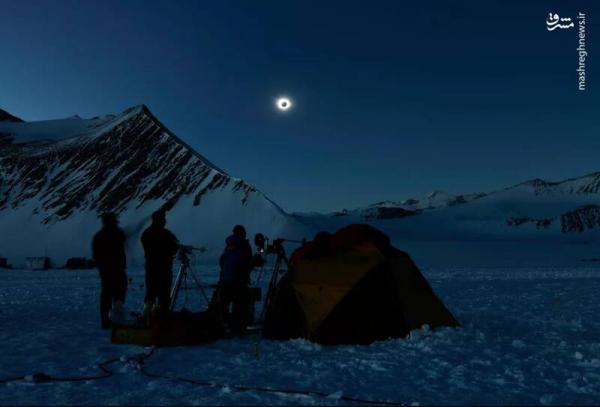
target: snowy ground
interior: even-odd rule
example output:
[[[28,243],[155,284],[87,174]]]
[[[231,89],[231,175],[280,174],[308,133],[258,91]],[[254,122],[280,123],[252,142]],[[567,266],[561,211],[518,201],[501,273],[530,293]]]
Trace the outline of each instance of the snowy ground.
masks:
[[[600,269],[581,268],[553,269],[428,268],[423,271],[438,294],[462,323],[463,328],[416,332],[407,340],[390,340],[366,346],[324,347],[302,340],[284,342],[262,341],[257,349],[257,338],[224,340],[208,345],[183,348],[158,349],[145,365],[150,372],[217,382],[221,384],[316,390],[332,394],[329,398],[312,397],[193,386],[164,379],[150,379],[141,375],[132,364],[118,362],[110,366],[115,376],[102,380],[73,383],[36,383],[21,381],[0,385],[0,404],[344,404],[336,397],[341,394],[368,399],[395,400],[410,404],[597,404],[600,397]],[[137,354],[144,348],[111,344],[108,333],[99,329],[97,301],[99,280],[94,270],[33,272],[12,270],[0,272],[0,378],[43,372],[56,376],[94,375],[100,373],[96,365],[109,358]],[[133,282],[129,288],[128,305],[133,308],[141,307],[143,272],[137,269],[130,272]],[[206,282],[216,277],[210,270],[201,274]]]

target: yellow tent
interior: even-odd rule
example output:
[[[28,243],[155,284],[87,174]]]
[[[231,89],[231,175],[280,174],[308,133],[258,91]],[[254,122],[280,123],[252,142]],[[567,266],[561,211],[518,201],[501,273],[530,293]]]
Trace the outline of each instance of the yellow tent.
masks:
[[[368,225],[351,225],[331,235],[322,232],[313,240],[294,252],[290,259],[289,271],[281,280],[274,298],[266,312],[263,333],[266,338],[281,339],[303,337],[322,343],[369,343],[375,340],[406,336],[410,331],[427,324],[432,328],[443,326],[459,326],[458,322],[437,297],[423,276],[407,254],[391,246],[388,236]]]

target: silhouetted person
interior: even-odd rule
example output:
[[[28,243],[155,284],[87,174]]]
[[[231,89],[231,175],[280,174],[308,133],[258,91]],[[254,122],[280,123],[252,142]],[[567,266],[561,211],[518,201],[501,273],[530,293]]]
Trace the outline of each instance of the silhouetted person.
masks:
[[[145,254],[145,283],[146,289],[144,313],[147,317],[152,310],[153,306],[162,312],[166,312],[170,306],[170,294],[172,283],[172,269],[174,257],[178,251],[179,245],[178,241],[174,234],[165,228],[166,224],[166,213],[160,210],[153,213],[152,218],[152,224],[142,233],[141,240]],[[159,302],[155,305],[157,299]]]
[[[118,226],[118,220],[116,214],[108,212],[101,215],[103,227],[93,238],[92,246],[93,258],[98,269],[101,281],[100,310],[102,328],[109,329],[111,322],[109,318],[109,311],[113,309],[113,304],[122,306],[125,300],[128,283],[126,273],[125,234]]]
[[[219,284],[219,304],[221,315],[230,323],[233,334],[240,334],[245,331],[248,319],[248,286],[250,278],[250,273],[252,269],[252,250],[250,244],[246,238],[246,229],[241,225],[236,225],[233,230],[233,234],[226,239],[226,246],[223,253],[220,258],[221,273]],[[229,312],[229,308],[232,303],[233,307],[231,314]]]

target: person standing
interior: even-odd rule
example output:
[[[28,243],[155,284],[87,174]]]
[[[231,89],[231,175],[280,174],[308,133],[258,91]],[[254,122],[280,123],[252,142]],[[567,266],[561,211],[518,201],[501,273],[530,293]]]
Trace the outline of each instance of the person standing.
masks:
[[[226,245],[223,253],[220,258],[221,274],[218,288],[219,292],[219,300],[218,298],[219,309],[224,320],[228,320],[233,334],[241,334],[246,330],[246,326],[248,322],[248,286],[250,279],[250,275],[252,268],[252,250],[250,244],[246,238],[246,229],[241,225],[236,225],[233,230],[233,234],[226,239]],[[229,312],[230,305],[232,305],[232,313]]]
[[[101,215],[103,226],[101,230],[93,236],[92,247],[93,259],[99,272],[101,283],[100,306],[101,325],[104,330],[110,328],[111,320],[108,313],[116,314],[118,310],[123,313],[123,305],[125,301],[128,283],[126,273],[125,234],[118,226],[118,219],[116,214],[112,212],[106,212]]]
[[[146,291],[144,309],[144,315],[147,319],[151,313],[159,313],[168,311],[170,306],[170,294],[172,283],[172,270],[174,257],[179,249],[179,243],[175,235],[166,228],[166,213],[162,210],[158,210],[152,214],[152,224],[142,233],[141,240],[145,255],[145,281]]]

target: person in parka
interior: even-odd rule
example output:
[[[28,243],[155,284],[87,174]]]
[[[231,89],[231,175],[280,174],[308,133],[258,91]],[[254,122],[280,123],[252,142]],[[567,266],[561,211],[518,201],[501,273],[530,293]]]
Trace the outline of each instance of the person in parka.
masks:
[[[246,238],[246,229],[241,225],[236,225],[233,230],[233,234],[226,239],[226,246],[223,253],[220,258],[221,274],[218,289],[218,302],[219,310],[224,320],[228,321],[233,334],[240,334],[245,331],[248,320],[248,286],[250,279],[250,275],[253,265],[253,261],[252,250],[250,244]],[[233,305],[231,314],[229,308],[232,303]]]
[[[165,211],[159,210],[152,214],[152,224],[142,233],[141,240],[145,254],[145,283],[146,291],[144,309],[144,314],[147,318],[152,313],[163,313],[169,310],[170,306],[170,299],[173,273],[172,270],[174,258],[179,248],[179,243],[177,238],[172,232],[165,228],[166,224],[166,216]]]
[[[116,213],[108,212],[101,215],[103,226],[101,230],[93,236],[92,247],[93,259],[99,272],[101,282],[100,305],[100,309],[101,325],[103,329],[108,329],[111,325],[111,318],[109,318],[109,313],[115,313],[118,308],[122,312],[122,307],[125,301],[128,283],[126,272],[126,263],[125,244],[126,238],[125,234],[118,226],[118,219]]]

